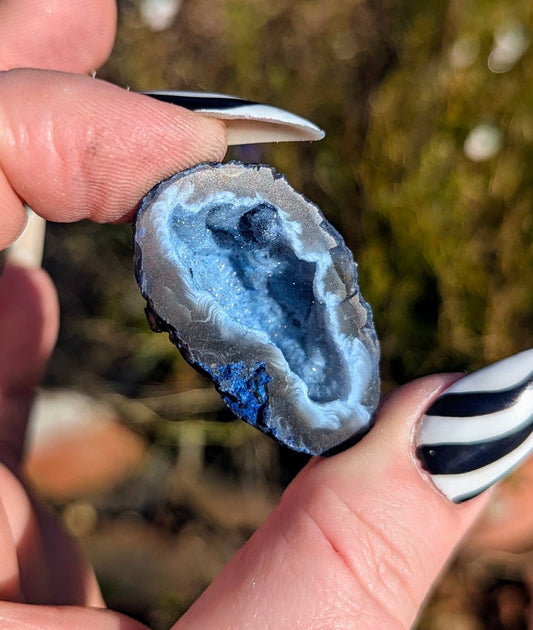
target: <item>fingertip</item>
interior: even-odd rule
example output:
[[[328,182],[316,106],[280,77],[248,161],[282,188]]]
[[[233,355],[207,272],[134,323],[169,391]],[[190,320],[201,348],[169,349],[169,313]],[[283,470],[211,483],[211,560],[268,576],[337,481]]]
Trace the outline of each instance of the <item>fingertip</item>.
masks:
[[[163,103],[149,97],[142,97],[149,100],[149,109],[150,113],[146,112],[146,118],[157,131],[160,145],[154,149],[167,156],[168,168],[164,173],[165,178],[177,172],[202,162],[217,162],[222,161],[227,151],[227,128],[223,121],[217,120],[172,104]],[[159,173],[154,184],[159,182],[162,178]]]
[[[182,155],[179,160],[185,165],[190,166],[196,164],[195,155],[202,154],[202,161],[221,161],[227,150],[227,129],[223,121],[195,112],[173,104],[160,101],[143,94],[136,94],[142,101],[145,106],[150,109],[150,117],[156,126],[166,130],[168,135],[167,142],[174,151],[180,146]]]
[[[100,119],[107,128],[90,133],[110,140],[105,147],[97,146],[96,140],[81,147],[84,153],[78,158],[84,172],[86,181],[85,200],[77,206],[87,210],[87,217],[98,222],[122,222],[132,220],[141,199],[151,188],[163,180],[178,172],[202,162],[216,162],[222,160],[227,150],[227,132],[224,123],[174,105],[157,101],[141,94],[129,92],[106,83],[105,88],[109,95],[114,91],[113,98],[96,106],[101,109]],[[101,181],[100,187],[92,185],[92,181]],[[131,121],[131,126],[125,126],[125,121]]]
[[[0,251],[6,249],[10,244],[14,242],[24,229],[27,218],[23,202],[13,189],[0,167],[0,221],[2,228],[0,231]]]
[[[417,457],[417,437],[425,412],[440,395],[445,390],[463,375],[457,374],[437,374],[417,379],[395,390],[384,397],[377,412],[375,424],[371,431],[354,447],[329,459],[319,460],[318,469],[324,467],[324,475],[342,484],[345,492],[349,490],[342,480],[350,476],[365,480],[365,491],[370,501],[372,494],[378,496],[387,492],[391,496],[410,495],[410,505],[418,503],[430,513],[434,510],[441,510],[449,513],[451,518],[464,521],[464,531],[476,517],[486,501],[482,498],[457,505],[439,491]]]
[[[224,123],[141,94],[130,92],[103,81],[77,75],[29,70],[16,70],[1,77],[7,95],[1,105],[0,118],[7,141],[0,149],[0,158],[6,179],[5,187],[10,187],[13,199],[22,199],[36,212],[49,220],[68,222],[88,218],[100,222],[115,222],[129,218],[142,197],[158,182],[187,167],[206,161],[220,161],[226,151],[226,133]],[[39,92],[39,105],[28,96]],[[29,179],[28,172],[35,174]]]
[[[209,161],[222,161],[227,153],[228,145],[228,131],[226,126],[224,122],[219,120],[212,120],[216,124],[213,128],[215,132],[215,139],[213,145],[214,157]]]
[[[200,132],[197,142],[202,145],[202,151],[205,151],[205,157],[204,161],[209,162],[219,162],[223,160],[227,151],[227,127],[223,121],[203,116],[200,114],[194,114],[195,120],[195,125]],[[192,166],[196,164],[194,160],[187,166]]]

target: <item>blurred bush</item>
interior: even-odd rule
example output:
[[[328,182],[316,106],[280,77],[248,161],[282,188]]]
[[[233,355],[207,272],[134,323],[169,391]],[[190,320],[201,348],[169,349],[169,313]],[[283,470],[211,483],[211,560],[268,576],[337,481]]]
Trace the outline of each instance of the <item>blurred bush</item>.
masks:
[[[278,167],[294,186],[316,202],[345,236],[359,263],[363,292],[373,306],[383,346],[383,374],[386,387],[435,370],[471,369],[531,345],[533,296],[530,268],[533,259],[530,174],[533,163],[533,74],[529,41],[533,7],[527,1],[410,2],[301,1],[213,0],[174,2],[175,19],[166,30],[152,30],[143,19],[150,3],[121,2],[117,45],[100,76],[133,90],[169,88],[220,91],[286,107],[320,124],[328,134],[320,144],[266,146],[253,155]],[[77,264],[90,286],[83,289],[65,288],[75,302],[86,301],[91,316],[104,318],[96,337],[122,334],[126,347],[107,358],[108,366],[98,365],[96,372],[126,371],[112,375],[127,384],[130,378],[140,379],[158,364],[180,364],[156,337],[147,335],[131,276],[128,228],[81,230],[67,240],[61,235],[61,250],[69,249],[68,277]],[[96,262],[92,248],[94,241],[112,257]],[[64,262],[57,242],[48,258]],[[74,325],[69,303],[69,325]]]

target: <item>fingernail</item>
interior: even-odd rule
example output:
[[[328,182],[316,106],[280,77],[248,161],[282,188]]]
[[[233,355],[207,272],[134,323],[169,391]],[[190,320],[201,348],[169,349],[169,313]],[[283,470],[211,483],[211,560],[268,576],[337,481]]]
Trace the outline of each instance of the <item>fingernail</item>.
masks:
[[[423,467],[430,475],[437,488],[452,501],[458,503],[477,496],[505,476],[530,454],[533,449],[533,348],[500,361],[461,379],[448,388],[428,409],[422,419],[416,440],[416,453]]]
[[[326,134],[312,122],[288,111],[276,107],[222,94],[198,92],[176,91],[149,91],[142,93],[157,99],[174,104],[216,119],[223,120],[226,124],[228,145],[237,145],[289,141],[314,141],[322,139]]]
[[[42,262],[45,235],[46,223],[44,219],[34,213],[30,208],[26,206],[27,216],[27,220],[25,228],[18,238],[5,252],[5,260],[9,262],[28,267],[40,267]]]

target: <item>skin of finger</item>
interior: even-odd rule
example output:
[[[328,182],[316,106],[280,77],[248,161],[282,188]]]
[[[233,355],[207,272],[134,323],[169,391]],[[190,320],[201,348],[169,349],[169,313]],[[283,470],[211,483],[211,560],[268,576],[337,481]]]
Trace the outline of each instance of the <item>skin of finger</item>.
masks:
[[[18,565],[18,560],[9,517],[4,506],[4,498],[1,494],[0,505],[0,601],[22,601],[22,595]],[[3,470],[0,466],[0,477]]]
[[[389,397],[381,409],[375,427],[361,442],[349,450],[328,459],[314,459],[289,487],[276,510],[176,625],[173,630],[207,628],[215,613],[219,628],[253,628],[259,619],[268,619],[270,627],[286,630],[304,626],[307,630],[353,628],[410,628],[428,591],[455,547],[486,503],[485,496],[457,506],[442,496],[420,470],[413,453],[412,432],[424,410],[456,376],[442,375],[420,380],[402,388]]]
[[[73,540],[68,536],[55,516],[37,503],[27,491],[23,483],[6,467],[0,465],[0,495],[1,499],[0,522],[0,600],[19,601],[36,604],[104,606],[92,569]]]
[[[74,538],[67,533],[55,515],[36,501],[32,500],[33,508],[44,555],[44,567],[49,587],[46,604],[69,605],[79,605],[95,607],[106,607],[93,571]],[[31,571],[34,564],[31,554],[27,554],[25,565]],[[19,553],[19,559],[22,559],[22,553]],[[35,602],[35,597],[30,600]],[[29,592],[26,587],[25,592]]]
[[[101,222],[129,220],[142,196],[159,181],[184,168],[205,161],[220,161],[226,152],[226,135],[223,123],[148,97],[124,90],[105,82],[78,75],[34,70],[15,70],[0,75],[0,89],[3,95],[0,108],[0,167],[19,201],[0,208],[0,223],[12,221],[12,216],[23,212],[21,198],[37,213],[52,221],[73,221],[87,218]],[[9,192],[0,189],[0,198],[9,200]],[[4,236],[0,234],[0,249],[6,245]],[[0,185],[5,185],[5,179],[0,179]]]
[[[0,243],[0,251],[15,240],[21,233],[25,226],[27,217],[24,208],[23,202],[13,189],[7,179],[4,173],[0,170],[0,210],[1,220]],[[12,212],[2,212],[1,208],[12,209]]]
[[[1,0],[0,5],[0,70],[21,67],[61,70],[68,72],[90,73],[102,65],[110,54],[115,36],[117,13],[115,0],[34,0]]]
[[[13,600],[34,603],[46,602],[50,599],[52,586],[47,577],[44,550],[30,500],[23,486],[13,473],[4,466],[0,466],[0,495],[2,499],[2,505],[8,520],[9,532],[3,531],[4,537],[0,540],[2,567],[7,556],[10,565],[13,552],[16,556],[19,591]],[[4,595],[3,599],[10,599]]]
[[[2,360],[0,364],[0,459],[12,468],[16,470],[22,456],[27,419],[35,388],[41,378],[44,367],[54,346],[59,326],[59,307],[55,288],[48,275],[42,269],[30,269],[7,264],[0,278],[0,347],[2,351]]]
[[[109,610],[77,607],[60,607],[38,606],[14,603],[0,602],[0,627],[5,630],[55,630],[147,630],[146,626],[123,615]]]
[[[0,598],[15,601],[24,599],[22,588],[18,554],[20,543],[32,519],[31,505],[24,490],[11,472],[17,469],[22,455],[27,419],[35,387],[40,378],[43,367],[55,342],[58,324],[58,308],[55,290],[47,275],[42,270],[30,270],[8,264],[0,278],[0,346],[3,360],[0,364],[0,460],[9,466],[11,471],[0,465],[0,495],[2,502],[2,525],[0,529]],[[33,580],[41,575],[42,553],[36,553],[34,544],[32,550],[34,571],[29,572]]]
[[[28,415],[35,387],[40,380],[41,373],[55,343],[59,319],[57,297],[54,286],[44,270],[7,265],[0,279],[0,345],[4,358],[0,366],[0,459],[10,468],[0,467],[0,495],[9,523],[10,535],[1,539],[0,548],[3,555],[2,570],[11,574],[11,566],[4,555],[15,550],[19,566],[20,598],[32,602],[103,605],[92,572],[74,544],[64,533],[59,523],[48,513],[34,504],[16,476],[22,455]]]

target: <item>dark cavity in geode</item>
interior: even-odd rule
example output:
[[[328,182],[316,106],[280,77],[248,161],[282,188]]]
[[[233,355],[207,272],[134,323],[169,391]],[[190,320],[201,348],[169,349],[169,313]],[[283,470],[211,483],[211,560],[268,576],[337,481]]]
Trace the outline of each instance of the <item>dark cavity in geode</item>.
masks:
[[[234,163],[201,164],[177,174],[156,186],[143,200],[134,225],[135,275],[147,304],[147,315],[153,330],[167,333],[190,365],[210,376],[223,399],[236,415],[292,449],[311,454],[331,454],[349,445],[369,429],[379,396],[379,346],[370,308],[359,293],[356,264],[338,232],[328,223],[317,207],[291,188],[285,179],[269,166]]]

